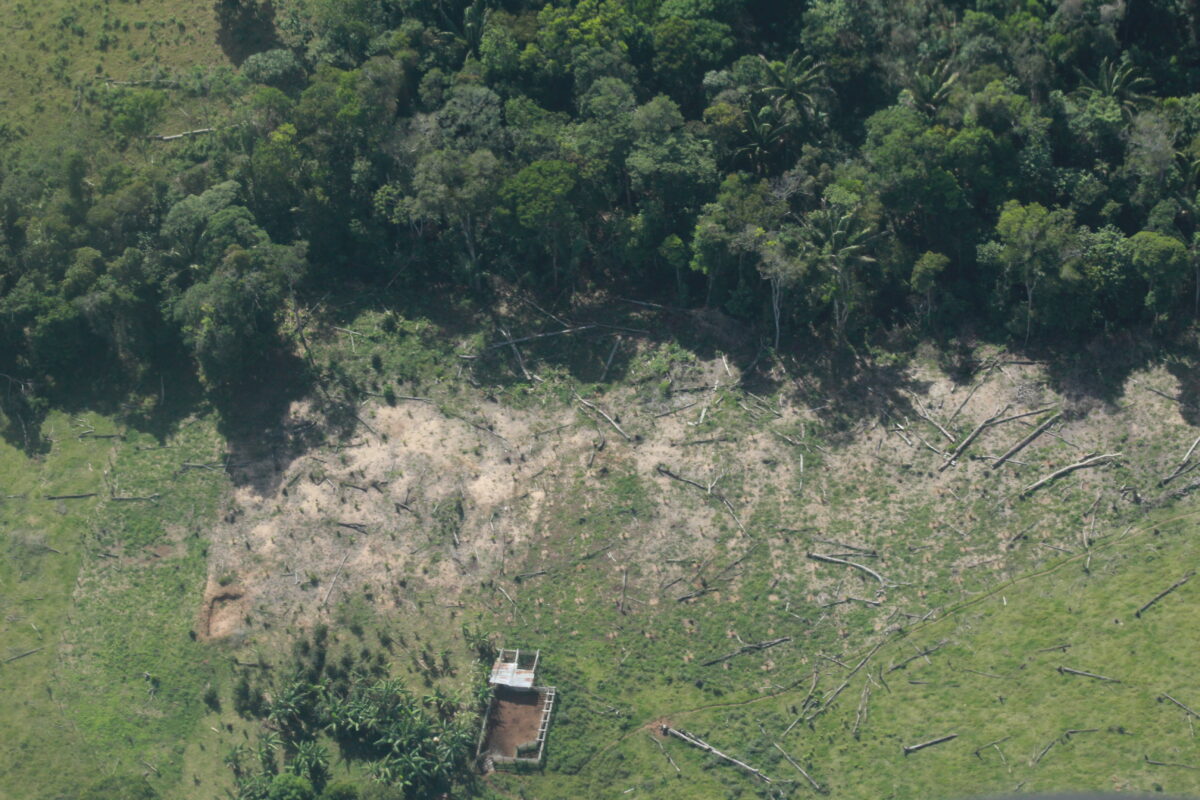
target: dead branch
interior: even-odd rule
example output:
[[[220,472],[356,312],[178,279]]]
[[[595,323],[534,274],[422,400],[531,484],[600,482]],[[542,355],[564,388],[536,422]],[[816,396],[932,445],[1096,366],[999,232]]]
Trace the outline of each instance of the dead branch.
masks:
[[[1195,718],[1200,719],[1200,713],[1198,713],[1186,705],[1169,695],[1164,693],[1163,696],[1168,700],[1182,709]]]
[[[1010,739],[1011,734],[1000,739],[993,741],[981,746],[974,751],[974,755],[978,758],[982,758],[980,754],[982,750],[993,747]]]
[[[523,614],[513,598],[509,594],[499,583],[495,583],[495,587],[513,606],[519,616],[524,620]]]
[[[1098,466],[1108,463],[1122,456],[1122,452],[1103,454],[1084,459],[1054,472],[1028,486],[1021,492],[1020,497],[1027,497],[1044,486],[1076,470]]]
[[[838,564],[852,567],[864,572],[873,577],[883,586],[893,585],[877,572],[861,564],[830,556],[810,552],[805,554],[810,559],[822,562]]]
[[[321,605],[322,607],[326,605],[334,588],[342,570],[348,558],[349,554],[348,551],[344,556],[337,569],[324,598],[323,599]]]
[[[954,443],[955,437],[950,433],[941,424],[936,421],[925,407],[921,403],[915,394],[911,396],[914,402],[915,410],[918,416],[933,425],[950,443]]]
[[[711,666],[730,660],[735,657],[743,654],[765,650],[792,641],[792,636],[788,636],[775,639],[763,641],[746,645],[732,652],[705,662],[700,665],[704,667]]]
[[[1147,764],[1160,766],[1179,767],[1189,769],[1200,769],[1200,767],[1181,763],[1165,762],[1150,759],[1148,755],[1144,755],[1144,759]]]
[[[745,529],[731,503],[724,495],[714,491],[715,481],[707,487],[693,480],[681,476],[677,474],[660,464],[655,468],[659,473],[676,480],[693,486],[700,489],[709,495],[719,500],[727,509],[741,532],[745,534]]]
[[[530,335],[518,338],[511,338],[506,335],[507,341],[490,345],[486,350],[496,349],[525,342],[546,338],[577,333],[601,327],[595,324],[587,324],[585,325],[566,328],[562,330]]]
[[[1191,458],[1198,446],[1200,446],[1200,437],[1197,437],[1188,450],[1180,463],[1172,473],[1161,480],[1158,486],[1164,486],[1168,483],[1191,469],[1195,465],[1190,465]]]
[[[665,735],[671,735],[691,745],[714,755],[729,762],[750,773],[767,783],[773,782],[759,770],[739,760],[721,752],[697,737],[682,731],[663,725],[662,730]]]
[[[1063,416],[1061,412],[1051,416],[1034,430],[1002,455],[990,466],[993,470],[998,468],[1030,444]]]
[[[819,608],[827,608],[852,602],[859,602],[870,606],[877,607],[881,605],[881,601],[870,600],[853,596],[846,596],[844,598],[820,605]]]
[[[800,773],[818,793],[826,794],[826,790],[821,787],[800,765],[797,761],[793,758],[776,743],[772,742],[773,745],[795,769],[797,769]]]
[[[948,455],[947,460],[939,468],[939,472],[943,471],[951,466],[985,429],[994,424],[1003,412],[1007,410],[1007,405],[1005,408],[998,410],[990,417],[981,422],[955,449],[952,453]]]
[[[161,141],[171,141],[196,136],[213,132],[215,128],[202,128],[169,135],[150,135],[146,136],[146,140]]]
[[[799,723],[804,719],[804,713],[813,697],[820,676],[819,671],[814,668],[812,678],[812,683],[809,690],[804,699],[799,705],[800,709],[800,713],[780,735],[785,736]]]
[[[1121,680],[1115,679],[1097,674],[1066,667],[1060,665],[1056,670],[1061,674],[1069,674],[1082,676],[1107,682],[1121,683]]]
[[[365,525],[361,523],[343,522],[334,522],[337,526],[353,530],[366,535],[368,531]]]
[[[832,546],[840,547],[871,556],[878,556],[878,551],[874,549],[870,549],[834,540],[827,540],[816,537],[812,537],[812,541]]]
[[[1046,407],[1013,415],[996,420],[990,424],[994,427],[1012,421],[1018,420],[1032,416],[1036,416],[1056,408],[1055,404]]]
[[[904,755],[906,756],[917,751],[943,743],[957,738],[958,734],[950,734],[913,745],[907,746],[903,746]]]
[[[1031,766],[1036,766],[1048,752],[1059,740],[1057,737],[1050,741],[1037,755],[1031,762]]]
[[[717,590],[716,587],[706,587],[701,589],[677,598],[677,602],[685,602],[689,600],[697,598]]]
[[[941,640],[935,645],[928,647],[924,650],[912,656],[897,664],[890,666],[886,672],[889,673],[905,668],[911,662],[923,657],[930,655],[945,646],[950,640]]]
[[[39,652],[45,648],[43,647],[32,649],[5,659],[2,663],[6,664]]]
[[[161,495],[157,493],[145,496],[112,496],[110,499],[117,502],[152,501],[157,501]]]
[[[870,680],[864,682],[864,686],[857,711],[855,721],[852,730],[852,734],[855,739],[859,739],[859,732],[861,724],[865,717],[870,695]]]
[[[624,431],[614,418],[610,416],[595,404],[584,399],[576,392],[575,397],[579,403],[601,415],[607,421],[629,442],[634,442],[634,438]]]
[[[659,418],[669,416],[697,405],[700,401],[694,401],[681,406],[655,415],[655,418]]]
[[[1140,618],[1143,613],[1160,600],[1178,588],[1186,583],[1196,574],[1196,570],[1192,570],[1179,580],[1157,595],[1135,612],[1135,617]]]
[[[681,770],[667,751],[660,741],[651,735],[647,734],[648,738],[658,746],[661,751],[678,774],[681,774]]]
[[[45,496],[45,500],[57,500],[78,499],[82,499],[94,497],[99,494],[95,492],[90,493],[59,495],[49,495]]]

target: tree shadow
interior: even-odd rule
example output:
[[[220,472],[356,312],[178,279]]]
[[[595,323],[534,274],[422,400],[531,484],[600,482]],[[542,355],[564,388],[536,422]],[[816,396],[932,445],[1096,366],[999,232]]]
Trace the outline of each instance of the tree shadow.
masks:
[[[235,66],[239,66],[251,55],[283,46],[275,30],[275,11],[271,0],[215,0],[214,7],[218,25],[216,38],[218,44],[226,56]]]
[[[1164,343],[1152,336],[1149,330],[1127,330],[1113,334],[1095,337],[1067,348],[1044,344],[1028,349],[1028,356],[1045,367],[1047,380],[1052,389],[1063,396],[1080,412],[1099,404],[1111,407],[1123,395],[1129,378],[1132,373],[1149,365],[1163,354]]]
[[[226,470],[235,486],[248,487],[261,496],[268,496],[278,491],[288,466],[304,452],[326,440],[331,431],[338,437],[344,436],[353,425],[346,409],[339,404],[324,403],[323,396],[313,396],[314,382],[307,364],[296,354],[277,348],[265,355],[247,379],[220,392],[214,400],[218,415],[218,430],[227,443],[228,462]],[[293,403],[309,398],[318,412],[316,419],[302,417],[293,413]]]

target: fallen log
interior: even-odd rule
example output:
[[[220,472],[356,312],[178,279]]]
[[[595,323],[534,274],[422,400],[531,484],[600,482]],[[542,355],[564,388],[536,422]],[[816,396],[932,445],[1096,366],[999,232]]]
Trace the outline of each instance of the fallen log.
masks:
[[[1192,570],[1179,580],[1174,583],[1166,589],[1158,594],[1135,612],[1135,617],[1140,618],[1143,613],[1160,600],[1186,583],[1196,574],[1196,570]]]
[[[343,568],[348,558],[349,553],[346,553],[343,558],[331,581],[325,596],[322,601],[321,606],[325,606],[327,603]]]
[[[730,660],[735,657],[744,654],[766,650],[791,641],[792,636],[788,636],[770,640],[763,641],[746,645],[732,652],[705,662],[700,665],[704,667],[711,666]]]
[[[2,663],[7,664],[20,659],[39,652],[44,649],[44,646],[26,651],[5,659]]]
[[[575,398],[581,404],[599,414],[613,426],[627,441],[632,443],[636,440],[621,428],[621,427],[614,419],[601,409],[597,405],[586,400],[576,393]]]
[[[1032,432],[1025,437],[1003,454],[991,465],[991,469],[997,469],[1014,456],[1030,444],[1063,416],[1061,412],[1051,416],[1040,425]]]
[[[1200,444],[1200,437],[1197,437],[1188,450],[1179,465],[1171,474],[1165,477],[1159,482],[1159,486],[1164,486],[1171,481],[1190,470],[1190,461],[1193,454]]]
[[[730,501],[722,494],[713,491],[713,484],[706,487],[696,481],[686,478],[677,474],[660,464],[656,467],[656,471],[670,478],[693,486],[700,489],[710,496],[719,500],[726,508],[741,532],[745,534],[745,529]]]
[[[950,734],[913,745],[907,746],[903,746],[904,755],[906,756],[910,754],[957,738],[958,734]]]
[[[860,726],[866,715],[867,707],[870,697],[870,690],[871,684],[868,679],[864,684],[852,731],[852,735],[857,741],[860,737]]]
[[[1179,767],[1189,769],[1200,769],[1200,767],[1181,763],[1165,762],[1150,759],[1148,755],[1144,755],[1144,759],[1147,764],[1162,766]]]
[[[1164,693],[1163,696],[1168,700],[1182,709],[1195,718],[1200,719],[1200,713],[1198,713],[1186,705],[1169,695]]]
[[[1010,739],[1012,735],[1009,735],[993,741],[981,746],[974,751],[974,755],[982,760],[981,751],[990,747],[994,747]]]
[[[990,417],[981,422],[955,449],[952,453],[948,455],[947,460],[939,467],[938,471],[941,472],[953,465],[956,461],[985,429],[996,422],[999,417],[1008,409],[1006,407],[997,411]]]
[[[45,496],[45,500],[57,500],[78,499],[82,499],[94,497],[98,495],[97,491],[90,493],[57,495],[49,495]]]
[[[697,737],[682,731],[663,725],[662,730],[664,735],[671,735],[693,746],[710,753],[733,764],[757,777],[766,783],[772,783],[771,779],[757,769],[739,760],[721,752]]]
[[[1081,469],[1104,465],[1120,457],[1123,454],[1119,452],[1094,456],[1064,467],[1029,485],[1019,494],[1021,498],[1027,497],[1044,486],[1072,472]]]
[[[773,745],[793,767],[797,769],[800,773],[818,793],[826,794],[826,791],[802,768],[798,762],[794,759],[776,743],[772,743]]]
[[[912,656],[897,664],[890,666],[887,671],[889,674],[894,671],[904,668],[911,662],[923,657],[926,657],[940,649],[947,644],[950,640],[941,640],[935,645],[928,647],[924,650]]]
[[[1049,751],[1059,740],[1057,737],[1048,743],[1031,761],[1031,766],[1036,766]]]
[[[864,572],[874,578],[882,585],[889,585],[889,581],[877,572],[861,564],[830,556],[810,552],[805,555],[812,560],[829,563],[837,564],[852,567]]]
[[[146,136],[146,140],[159,141],[172,141],[214,132],[215,128],[201,128],[169,135],[150,135]]]
[[[576,333],[594,329],[602,326],[595,324],[586,324],[586,325],[571,327],[556,331],[542,333],[524,336],[517,338],[509,338],[505,341],[489,345],[486,349],[491,350],[540,339]]]
[[[1097,674],[1071,668],[1060,665],[1056,670],[1061,674],[1069,674],[1082,676],[1107,682],[1121,683],[1121,680]]]
[[[677,774],[681,774],[681,770],[667,751],[660,741],[651,735],[647,734],[651,741],[655,743],[671,765],[676,770]]]

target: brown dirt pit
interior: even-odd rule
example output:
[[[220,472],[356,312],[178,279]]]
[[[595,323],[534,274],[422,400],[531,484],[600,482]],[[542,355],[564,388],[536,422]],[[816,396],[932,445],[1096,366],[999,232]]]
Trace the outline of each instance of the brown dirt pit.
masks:
[[[249,601],[243,588],[235,586],[221,586],[211,579],[206,588],[199,624],[199,632],[204,639],[215,639],[227,637],[244,627],[244,619],[249,606]]]
[[[544,700],[542,692],[517,690],[505,687],[497,687],[495,701],[489,714],[486,738],[483,751],[503,757],[515,757],[519,746],[537,740]]]

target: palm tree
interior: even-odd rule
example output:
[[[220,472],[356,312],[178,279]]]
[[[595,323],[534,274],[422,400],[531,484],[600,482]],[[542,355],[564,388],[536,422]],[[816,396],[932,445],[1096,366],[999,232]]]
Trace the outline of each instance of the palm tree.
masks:
[[[765,56],[759,55],[767,75],[767,80],[758,88],[771,99],[777,111],[786,114],[795,114],[803,122],[810,123],[818,119],[822,98],[830,93],[825,73],[825,64],[816,61],[811,55],[801,57],[798,51],[794,51],[782,62],[768,60]]]
[[[1092,78],[1077,69],[1081,82],[1076,91],[1082,97],[1091,98],[1096,96],[1110,98],[1118,105],[1127,121],[1150,99],[1141,91],[1154,84],[1151,79],[1138,74],[1137,68],[1126,57],[1117,63],[1106,57],[1102,60],[1096,77]]]
[[[835,339],[843,342],[846,328],[860,286],[857,268],[875,261],[868,253],[867,246],[874,233],[872,228],[862,222],[856,210],[847,211],[835,208],[822,208],[808,214],[802,220],[803,245],[802,260],[813,273],[823,300],[831,304]]]
[[[919,70],[914,73],[907,89],[913,107],[931,117],[949,99],[950,93],[958,80],[960,73],[953,70],[951,63],[947,58],[929,70]]]
[[[299,776],[305,777],[315,786],[323,786],[328,774],[329,759],[328,753],[324,747],[315,741],[306,741],[299,744],[295,755],[289,765],[290,771]]]
[[[763,174],[770,160],[796,126],[776,106],[769,105],[761,107],[757,112],[750,112],[744,116],[745,123],[740,133],[747,141],[735,151],[735,155],[746,157],[754,167],[756,173]]]

